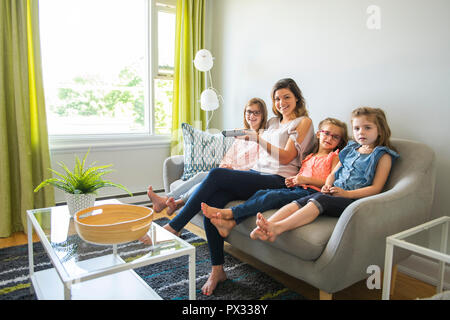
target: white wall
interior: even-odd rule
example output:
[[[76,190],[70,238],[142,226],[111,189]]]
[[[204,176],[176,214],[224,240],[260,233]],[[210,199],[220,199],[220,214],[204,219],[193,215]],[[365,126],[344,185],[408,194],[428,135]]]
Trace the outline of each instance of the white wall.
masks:
[[[241,126],[242,117],[237,117],[246,101],[255,95],[263,98],[271,109],[270,88],[280,78],[291,77],[296,80],[304,94],[311,117],[316,125],[322,119],[330,115],[348,122],[351,110],[360,105],[365,105],[383,108],[386,112],[394,137],[423,141],[436,151],[438,168],[436,193],[433,217],[449,214],[450,199],[447,195],[450,188],[450,131],[447,126],[450,116],[450,2],[446,0],[277,0],[209,0],[211,50],[216,59],[212,72],[215,86],[224,97],[225,105],[217,111],[213,119],[212,128],[231,128]],[[369,30],[366,23],[370,16],[366,11],[370,5],[377,5],[381,10],[381,29]]]

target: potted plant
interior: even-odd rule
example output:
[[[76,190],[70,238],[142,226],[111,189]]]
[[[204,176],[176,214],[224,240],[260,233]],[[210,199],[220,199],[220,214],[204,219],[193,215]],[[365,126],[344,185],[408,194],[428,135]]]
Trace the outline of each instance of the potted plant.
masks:
[[[34,193],[46,186],[51,185],[65,192],[65,196],[71,217],[78,211],[94,205],[97,190],[104,187],[116,187],[125,191],[131,196],[133,195],[127,188],[120,184],[114,183],[108,180],[104,180],[102,177],[106,174],[111,172],[114,170],[108,169],[113,165],[93,166],[95,163],[88,167],[86,167],[86,159],[90,151],[88,150],[82,161],[77,156],[73,172],[62,162],[57,163],[64,171],[64,173],[60,173],[50,168],[48,169],[58,176],[57,178],[51,178],[43,181],[35,188]]]

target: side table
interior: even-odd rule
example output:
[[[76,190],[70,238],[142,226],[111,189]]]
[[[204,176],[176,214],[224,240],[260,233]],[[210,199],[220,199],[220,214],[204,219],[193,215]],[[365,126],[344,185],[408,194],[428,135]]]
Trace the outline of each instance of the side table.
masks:
[[[450,253],[448,243],[448,239],[450,216],[444,216],[415,227],[393,235],[386,238],[386,247],[384,273],[382,297],[383,300],[389,300],[393,254],[395,246],[435,259],[439,261],[439,275],[438,273],[439,282],[437,288],[438,293],[442,292],[444,283],[445,268],[445,264],[450,262]],[[439,244],[430,240],[430,235],[440,237]]]

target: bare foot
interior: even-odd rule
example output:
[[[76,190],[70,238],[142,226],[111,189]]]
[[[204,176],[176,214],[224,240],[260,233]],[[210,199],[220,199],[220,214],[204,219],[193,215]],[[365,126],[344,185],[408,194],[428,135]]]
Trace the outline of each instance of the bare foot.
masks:
[[[163,228],[175,235],[179,237],[181,235],[181,231],[177,231],[174,229],[168,224],[167,224],[163,226]]]
[[[206,203],[202,202],[201,205],[201,209],[203,213],[206,217],[210,219],[215,218],[217,218],[217,210],[213,210],[216,208],[208,206]]]
[[[167,201],[166,200],[167,211],[166,209],[166,214],[170,216],[177,210],[184,205],[184,202],[180,199],[176,200],[172,197],[169,197]]]
[[[152,245],[152,241],[149,235],[147,234],[146,234],[140,238],[139,237],[139,241],[140,241],[145,244],[148,245]]]
[[[218,213],[219,218],[211,218],[210,220],[212,224],[216,227],[220,235],[224,238],[228,237],[231,231],[236,225],[236,224],[235,220],[231,220],[223,219],[220,217],[222,213]]]
[[[260,240],[273,242],[275,241],[277,236],[275,223],[268,220],[260,213],[257,214],[257,219],[256,223],[257,227],[258,230],[259,228],[261,233],[257,232],[254,234],[258,235],[260,234],[264,235],[262,237],[258,237]]]
[[[269,237],[263,232],[261,228],[257,227],[250,233],[250,238],[254,240],[261,239],[259,240],[267,241]]]
[[[151,200],[153,205],[153,209],[158,213],[162,211],[162,210],[166,208],[166,202],[168,199],[168,197],[163,197],[159,196],[154,192],[153,191],[152,186],[149,186],[147,194],[148,196]]]
[[[152,240],[149,234],[147,232],[145,235],[140,238],[138,240],[147,245],[152,245]],[[163,228],[177,236],[180,237],[181,233],[181,231],[178,232],[173,229],[169,224],[167,224],[163,226]]]
[[[267,220],[259,211],[256,216],[256,225],[259,227],[266,226],[267,224]]]
[[[203,286],[202,288],[202,292],[203,294],[208,296],[212,294],[216,287],[217,287],[218,283],[223,282],[227,279],[227,277],[222,265],[218,266],[212,266],[212,268],[211,272],[207,281]]]
[[[219,218],[218,212],[219,213],[221,214],[220,218],[229,220],[234,218],[233,217],[232,210],[230,209],[223,209],[217,208],[210,206],[205,203],[201,202],[201,208],[203,213],[206,217],[210,219],[215,218]]]

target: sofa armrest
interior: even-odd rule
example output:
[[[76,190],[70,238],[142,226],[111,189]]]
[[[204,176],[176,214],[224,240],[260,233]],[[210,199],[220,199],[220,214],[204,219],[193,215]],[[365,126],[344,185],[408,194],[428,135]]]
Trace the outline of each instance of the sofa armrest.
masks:
[[[163,176],[164,188],[166,193],[170,192],[170,185],[175,181],[181,178],[184,170],[184,155],[176,155],[168,158],[164,161],[163,168]]]

